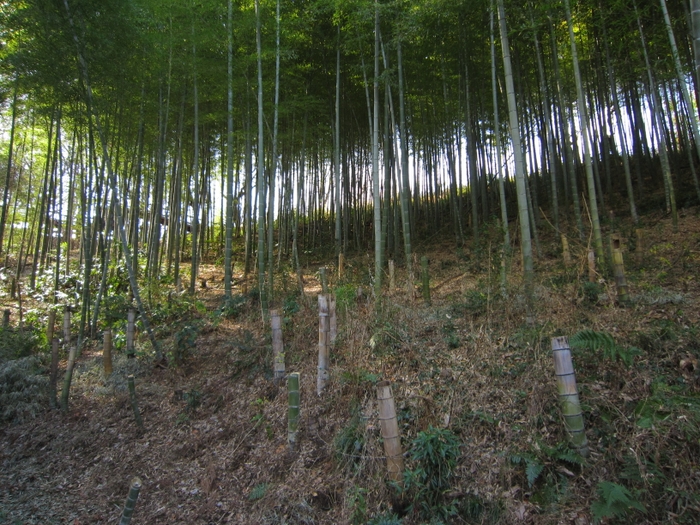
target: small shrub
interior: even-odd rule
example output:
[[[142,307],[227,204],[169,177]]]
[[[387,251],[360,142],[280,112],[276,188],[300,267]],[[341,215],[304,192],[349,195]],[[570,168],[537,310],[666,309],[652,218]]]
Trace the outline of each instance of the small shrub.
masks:
[[[632,364],[634,357],[641,354],[641,350],[635,347],[624,348],[616,344],[614,340],[610,334],[606,332],[597,332],[593,330],[582,330],[570,338],[569,342],[572,348],[577,348],[595,351],[602,350],[603,356],[613,361],[622,361],[628,368]]]
[[[603,287],[599,283],[587,281],[582,284],[581,289],[581,294],[584,300],[584,302],[590,305],[594,305],[598,303],[599,297],[603,292]]]
[[[366,445],[365,436],[365,422],[358,407],[353,410],[353,414],[347,425],[341,429],[334,439],[334,450],[337,461],[345,468],[357,469],[364,454]]]
[[[196,340],[199,335],[200,327],[197,323],[187,324],[175,333],[175,345],[172,354],[172,361],[177,365],[181,364],[188,355],[190,355],[196,346]]]
[[[401,525],[402,521],[397,515],[393,514],[382,514],[372,518],[366,525]]]
[[[32,325],[28,325],[22,328],[8,327],[0,327],[0,361],[15,359],[26,357],[38,352],[46,347],[45,335]]]
[[[595,523],[599,523],[605,518],[621,518],[630,519],[629,512],[635,510],[646,513],[646,509],[626,487],[613,482],[603,481],[598,484],[597,489],[598,499],[592,503],[591,510]]]
[[[20,423],[31,417],[36,417],[48,404],[48,397],[47,393],[48,379],[42,374],[44,370],[43,359],[39,356],[28,356],[0,364],[0,422],[7,422]]]
[[[269,486],[267,483],[262,483],[255,486],[251,491],[248,497],[249,501],[255,501],[263,498],[266,494],[268,490]]]
[[[441,429],[430,426],[427,430],[419,433],[413,442],[410,452],[410,456],[415,465],[414,469],[407,469],[404,473],[404,490],[409,496],[412,502],[409,509],[417,509],[425,517],[437,517],[446,518],[456,513],[455,504],[445,502],[444,494],[450,489],[453,471],[456,466],[461,444],[458,438],[448,429]]]

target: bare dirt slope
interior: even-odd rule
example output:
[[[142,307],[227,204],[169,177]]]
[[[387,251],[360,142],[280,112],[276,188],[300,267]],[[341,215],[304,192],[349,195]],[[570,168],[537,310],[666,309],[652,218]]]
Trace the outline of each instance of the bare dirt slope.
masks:
[[[302,419],[298,451],[287,449],[286,388],[272,383],[270,338],[254,296],[241,294],[241,303],[228,311],[217,312],[223,301],[222,271],[205,266],[208,288],[197,290],[197,300],[172,294],[170,310],[158,326],[158,336],[177,365],[154,368],[148,339],[141,333],[137,359],[116,355],[113,375],[105,381],[98,344],[86,350],[77,365],[68,412],[43,410],[33,418],[0,426],[0,524],[117,524],[132,477],[139,476],[143,484],[132,524],[307,524],[362,523],[394,513],[406,523],[428,523],[411,491],[402,500],[386,481],[374,386],[380,378],[392,381],[408,468],[415,469],[410,446],[420,432],[446,426],[460,441],[459,458],[438,505],[456,512],[446,523],[592,523],[592,503],[608,501],[598,492],[602,481],[626,487],[645,512],[628,505],[620,513],[623,523],[690,523],[700,510],[699,430],[698,367],[700,221],[688,213],[675,234],[666,219],[647,220],[644,254],[635,253],[633,228],[622,229],[632,304],[616,307],[614,284],[606,280],[587,285],[586,246],[571,240],[574,265],[565,269],[554,239],[544,240],[537,266],[535,324],[527,325],[517,260],[511,269],[505,297],[501,295],[498,251],[487,242],[466,252],[448,244],[429,247],[432,304],[407,298],[402,270],[397,271],[397,289],[388,291],[380,307],[367,297],[371,261],[361,256],[349,260],[344,279],[331,278],[339,302],[339,339],[332,353],[331,381],[322,396],[316,396],[317,319],[315,266],[305,275],[307,299],[300,298],[291,275],[280,282],[279,305],[285,312],[284,335],[287,370],[301,373]],[[592,455],[582,466],[568,460],[549,347],[550,336],[573,334],[584,329],[610,333],[623,352],[638,346],[632,367],[600,350],[579,350],[574,353]],[[126,387],[128,374],[134,374],[144,429],[136,427]]]

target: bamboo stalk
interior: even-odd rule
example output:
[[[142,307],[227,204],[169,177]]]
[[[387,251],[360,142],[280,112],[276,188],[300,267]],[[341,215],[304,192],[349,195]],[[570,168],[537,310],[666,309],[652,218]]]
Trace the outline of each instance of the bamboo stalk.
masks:
[[[337,325],[337,316],[336,299],[334,295],[329,296],[329,343],[332,348],[335,344],[337,337],[338,330]]]
[[[395,288],[395,264],[393,259],[392,259],[388,261],[389,275],[389,288],[391,292],[393,292]]]
[[[54,337],[54,333],[56,317],[56,312],[54,309],[50,309],[48,313],[48,318],[47,322],[46,335],[47,341],[52,342]]]
[[[564,419],[565,427],[572,445],[584,457],[588,457],[589,449],[584,426],[584,421],[581,409],[569,343],[566,337],[554,337],[551,341],[559,399]]]
[[[11,312],[9,309],[5,309],[3,313],[3,328],[7,329],[8,327],[9,329]]]
[[[338,280],[342,280],[344,277],[345,257],[343,252],[342,254],[342,251],[338,256]]]
[[[127,316],[127,324],[126,343],[126,347],[127,357],[131,358],[135,357],[135,347],[134,343],[135,335],[135,323],[136,311],[133,309],[129,309]]]
[[[282,331],[282,323],[280,311],[276,309],[270,311],[272,336],[273,356],[273,363],[274,379],[275,383],[279,383],[285,376],[285,358]]]
[[[68,306],[66,306],[64,311],[63,324],[64,346],[67,347],[70,345],[71,337],[71,315],[70,310]]]
[[[620,239],[618,238],[613,239],[613,269],[617,288],[618,302],[625,305],[629,300],[628,289],[625,276],[623,256],[620,245]]]
[[[564,264],[566,268],[567,267],[571,266],[571,261],[572,263],[568,240],[566,234],[561,234],[562,251]]]
[[[123,510],[119,525],[129,525],[135,508],[142,484],[141,480],[137,476],[132,480],[130,488]]]
[[[299,384],[300,380],[300,375],[298,372],[290,373],[287,379],[288,395],[288,443],[291,450],[295,450],[297,445],[297,434],[299,422],[300,400]]]
[[[103,366],[105,379],[109,378],[113,372],[112,357],[112,333],[110,329],[104,330],[103,339]]]
[[[57,394],[57,379],[58,373],[59,351],[59,343],[58,339],[52,339],[51,341],[52,353],[50,369],[49,396],[50,407],[54,409],[58,407]]]
[[[322,293],[324,294],[328,294],[327,268],[325,267],[320,267],[319,270],[319,274],[322,287]]]
[[[319,311],[319,341],[317,387],[317,394],[320,396],[325,387],[329,377],[328,367],[329,355],[329,342],[330,326],[328,300],[326,295],[322,294],[318,295]]]
[[[62,393],[61,398],[61,407],[62,411],[67,412],[68,408],[69,393],[72,379],[72,376],[76,358],[76,352],[77,350],[75,346],[70,348],[66,372],[65,374]]]
[[[588,266],[589,282],[596,282],[597,278],[596,274],[595,253],[593,250],[588,250]]]
[[[129,392],[130,400],[134,414],[135,420],[138,426],[142,431],[144,427],[142,418],[140,414],[136,397],[134,378],[134,375],[129,375],[127,379],[128,381],[128,388]]]
[[[384,446],[384,450],[387,458],[387,468],[390,479],[398,483],[402,483],[404,466],[403,461],[398,424],[393,396],[391,388],[391,383],[388,381],[381,381],[376,385],[378,404],[379,418]]]
[[[428,268],[428,258],[424,255],[421,259],[421,263],[422,285],[422,289],[424,301],[428,304],[431,304],[430,289],[429,277]]]

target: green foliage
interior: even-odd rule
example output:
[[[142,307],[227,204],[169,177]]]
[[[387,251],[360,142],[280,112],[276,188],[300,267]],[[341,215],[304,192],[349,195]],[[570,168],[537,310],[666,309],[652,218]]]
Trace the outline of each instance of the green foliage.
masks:
[[[186,408],[188,412],[193,412],[201,405],[202,393],[196,389],[192,389],[188,392],[183,392],[183,399],[186,404]]]
[[[457,349],[460,345],[460,339],[454,325],[450,320],[443,327],[443,332],[448,348],[453,349]]]
[[[629,512],[635,510],[646,513],[646,509],[627,488],[614,482],[604,481],[597,484],[597,489],[598,499],[592,503],[591,510],[595,523],[599,523],[605,518],[623,518],[629,522],[630,519]]]
[[[38,352],[46,348],[45,333],[31,324],[26,324],[23,328],[9,327],[0,327],[0,362],[7,360],[20,358],[29,356]]]
[[[572,348],[584,349],[593,351],[602,350],[603,356],[613,361],[621,361],[624,365],[628,367],[632,364],[634,357],[643,353],[638,348],[634,347],[625,348],[618,345],[609,333],[605,332],[597,332],[593,330],[586,329],[577,333],[568,340]]]
[[[247,298],[245,295],[237,294],[228,299],[225,299],[223,303],[216,313],[221,316],[227,318],[236,318],[241,315],[247,302]]]
[[[367,522],[367,525],[401,525],[402,521],[398,516],[392,513],[386,514],[381,514],[372,518],[371,520]]]
[[[348,493],[348,500],[349,506],[352,510],[350,520],[353,525],[363,525],[367,523],[367,507],[365,495],[366,495],[366,490],[357,486],[353,486]]]
[[[176,365],[180,365],[188,355],[192,353],[196,346],[196,340],[201,329],[200,323],[194,322],[190,324],[186,324],[179,330],[175,334],[175,344],[170,356],[172,362]]]
[[[348,424],[341,429],[336,436],[333,443],[336,460],[345,468],[356,470],[361,467],[361,461],[364,455],[366,446],[365,431],[365,421],[361,414],[359,406],[356,406]]]
[[[36,417],[48,404],[47,388],[48,380],[43,374],[45,357],[33,355],[0,363],[0,422],[22,422],[31,417]]]
[[[583,458],[565,442],[560,443],[552,447],[538,441],[531,451],[519,452],[509,457],[511,463],[518,466],[524,466],[524,473],[529,487],[533,489],[540,479],[545,478],[545,482],[540,491],[538,498],[549,501],[558,497],[558,490],[556,486],[558,479],[557,475],[559,466],[564,463],[571,467],[576,466],[581,466],[584,462]]]
[[[525,454],[521,455],[511,455],[510,460],[513,464],[518,465],[525,464],[525,472],[529,487],[532,488],[542,472],[545,466],[537,457],[529,454]]]
[[[461,518],[465,519],[467,523],[477,523],[487,525],[496,525],[502,522],[502,515],[503,511],[502,506],[497,502],[492,502],[486,501],[475,495],[471,495],[464,498],[460,499],[457,508],[458,513]]]
[[[266,483],[262,483],[257,485],[253,488],[248,496],[248,500],[255,501],[263,498],[266,494],[270,485]]]
[[[106,327],[113,328],[122,321],[127,319],[128,311],[132,306],[125,295],[116,294],[104,297],[102,301],[102,314],[104,323]]]
[[[357,292],[356,287],[350,284],[346,284],[341,286],[336,287],[334,291],[336,299],[336,307],[338,312],[346,313],[355,303],[356,296]]]
[[[585,303],[590,305],[594,305],[598,303],[599,297],[604,291],[602,285],[596,282],[585,281],[581,287],[581,294],[583,298]]]
[[[430,426],[427,430],[420,432],[414,440],[410,452],[410,457],[414,463],[414,469],[407,469],[404,473],[404,490],[409,496],[412,502],[410,508],[418,510],[425,517],[439,516],[446,518],[456,513],[456,508],[454,504],[445,501],[444,495],[451,487],[452,475],[460,454],[461,441],[448,429],[441,429]]]

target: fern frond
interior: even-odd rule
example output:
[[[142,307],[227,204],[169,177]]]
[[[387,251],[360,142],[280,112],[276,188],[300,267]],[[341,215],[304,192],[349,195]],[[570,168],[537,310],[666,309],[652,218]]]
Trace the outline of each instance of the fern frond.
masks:
[[[251,491],[248,497],[249,501],[253,501],[261,499],[265,496],[268,489],[268,483],[262,483],[255,486]]]
[[[606,332],[599,332],[589,329],[585,329],[577,333],[569,339],[570,347],[575,348],[594,350],[603,349],[604,352],[609,352],[617,346],[614,340],[610,334]]]

